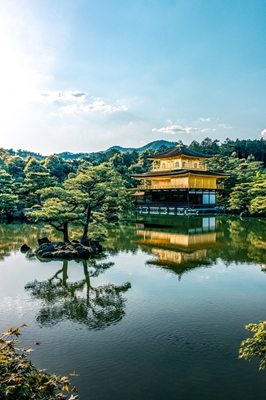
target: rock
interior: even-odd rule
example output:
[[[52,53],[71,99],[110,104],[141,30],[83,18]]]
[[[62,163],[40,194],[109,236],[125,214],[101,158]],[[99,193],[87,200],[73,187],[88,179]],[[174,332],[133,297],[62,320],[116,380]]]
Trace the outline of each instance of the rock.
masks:
[[[30,247],[26,244],[23,244],[20,249],[21,253],[22,251],[23,253],[28,251],[29,249],[30,251]]]
[[[44,238],[41,238],[37,240],[39,245],[39,246],[46,243],[51,243],[51,241],[46,237],[42,237]]]
[[[83,259],[87,259],[91,256],[91,252],[90,248],[79,243],[52,242],[48,243],[42,243],[36,251],[36,254],[40,257],[45,258],[68,259],[75,259],[79,258]]]
[[[101,253],[102,251],[102,246],[98,241],[90,239],[89,239],[86,241],[87,242],[82,244],[90,248],[90,250],[91,254],[95,255]]]

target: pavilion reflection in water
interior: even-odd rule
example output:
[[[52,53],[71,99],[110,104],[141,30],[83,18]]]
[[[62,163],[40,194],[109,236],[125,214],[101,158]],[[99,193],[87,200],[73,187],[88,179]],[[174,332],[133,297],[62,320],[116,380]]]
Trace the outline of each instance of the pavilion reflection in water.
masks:
[[[223,239],[224,233],[216,228],[216,217],[195,217],[191,218],[183,217],[177,217],[166,220],[160,217],[150,219],[144,219],[137,222],[137,231],[138,239],[136,242],[142,247],[149,247],[155,258],[148,261],[148,264],[156,265],[165,268],[169,269],[176,273],[179,277],[186,271],[193,268],[210,265],[212,261],[208,254],[208,250],[217,247],[224,246]]]

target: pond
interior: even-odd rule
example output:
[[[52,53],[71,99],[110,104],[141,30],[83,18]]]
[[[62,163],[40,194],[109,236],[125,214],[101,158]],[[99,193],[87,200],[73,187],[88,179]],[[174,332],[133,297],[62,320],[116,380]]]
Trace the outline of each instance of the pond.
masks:
[[[266,319],[266,221],[257,219],[242,220],[234,217],[192,217],[136,214],[130,221],[110,226],[109,235],[105,245],[105,255],[87,262],[65,261],[41,262],[30,254],[23,254],[19,251],[21,244],[26,243],[34,249],[38,237],[47,236],[55,240],[56,235],[51,228],[25,225],[0,225],[0,332],[11,326],[16,327],[26,322],[27,327],[23,329],[22,344],[34,347],[31,358],[39,368],[65,375],[75,370],[79,375],[71,380],[78,387],[81,399],[104,400],[163,399],[264,399],[266,388],[266,371],[258,371],[258,360],[246,361],[237,358],[240,341],[249,336],[243,325]]]

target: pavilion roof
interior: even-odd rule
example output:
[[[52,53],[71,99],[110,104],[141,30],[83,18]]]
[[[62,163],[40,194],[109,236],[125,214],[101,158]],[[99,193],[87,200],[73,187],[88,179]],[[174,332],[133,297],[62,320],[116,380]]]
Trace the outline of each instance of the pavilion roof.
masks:
[[[214,176],[219,177],[223,177],[225,178],[230,176],[230,174],[222,173],[218,172],[214,172],[202,170],[196,170],[180,169],[175,169],[177,170],[156,171],[152,171],[140,174],[136,174],[132,175],[132,177],[139,178],[144,178],[164,176],[168,176],[185,175],[189,174],[196,175]]]
[[[151,156],[147,157],[150,159],[157,159],[175,157],[181,155],[186,155],[190,157],[192,157],[209,158],[213,157],[213,155],[205,154],[191,150],[190,150],[183,146],[178,145],[176,147],[161,153]]]

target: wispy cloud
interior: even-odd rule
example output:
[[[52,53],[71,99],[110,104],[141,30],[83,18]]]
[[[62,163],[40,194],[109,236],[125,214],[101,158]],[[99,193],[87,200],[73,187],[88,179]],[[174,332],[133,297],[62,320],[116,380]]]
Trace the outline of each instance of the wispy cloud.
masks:
[[[152,132],[157,132],[167,134],[186,134],[195,135],[206,132],[212,130],[208,128],[201,129],[194,127],[183,127],[179,125],[171,125],[164,127],[158,129],[153,127]]]
[[[50,91],[46,90],[48,91],[43,91],[37,92],[37,98],[46,102],[66,104],[69,103],[81,103],[85,102],[88,96],[88,93],[84,92],[76,91]]]
[[[89,97],[88,93],[80,91],[46,91],[44,92],[39,92],[38,95],[39,100],[50,103],[53,103],[55,106],[59,106],[58,111],[58,115],[61,115],[62,113],[71,114],[88,114],[94,112],[109,114],[120,111],[125,111],[129,108],[127,106],[118,102],[118,101],[114,104],[109,104],[105,103],[103,99]],[[56,114],[52,113],[54,115]]]
[[[218,127],[226,129],[232,129],[232,126],[224,124],[223,122],[222,124],[218,124]]]
[[[207,117],[209,118],[205,118],[201,117],[197,119],[202,122],[211,122],[211,118]]]
[[[111,114],[115,112],[122,111],[126,111],[127,107],[124,105],[119,106],[115,105],[106,104],[103,100],[97,99],[99,100],[95,100],[91,103],[78,105],[78,104],[66,106],[61,107],[60,110],[66,113],[78,113],[82,114],[82,113],[86,114],[94,112],[97,112],[107,114]]]

